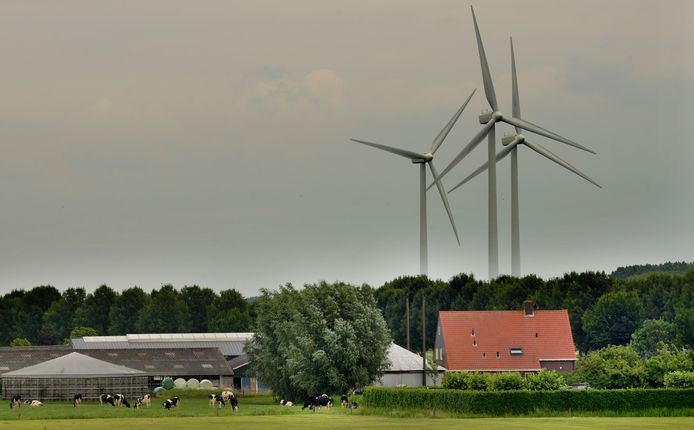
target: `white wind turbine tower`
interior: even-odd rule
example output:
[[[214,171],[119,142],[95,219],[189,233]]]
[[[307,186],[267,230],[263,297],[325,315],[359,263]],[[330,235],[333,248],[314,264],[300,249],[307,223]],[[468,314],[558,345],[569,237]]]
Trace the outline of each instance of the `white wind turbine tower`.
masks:
[[[577,169],[543,146],[526,140],[519,127],[515,126],[515,135],[502,138],[502,143],[505,147],[496,155],[495,162],[499,161],[510,154],[511,158],[511,200],[512,262],[512,275],[517,277],[521,276],[520,265],[520,242],[519,219],[518,176],[517,145],[523,145],[574,173],[600,188],[601,186]],[[521,118],[515,58],[512,38],[511,40],[512,80],[512,114],[514,118]],[[486,162],[449,191],[450,193],[481,173],[488,168],[489,162]]]
[[[490,71],[473,8],[471,7],[480,59],[485,95],[493,112],[483,113],[479,118],[480,123],[485,125],[440,174],[438,180],[440,180],[476,147],[484,138],[488,136],[488,234],[488,271],[490,280],[497,277],[499,272],[498,265],[497,199],[496,194],[496,152],[494,147],[495,141],[495,124],[500,121],[514,126],[558,141],[595,154],[595,152],[587,148],[546,129],[514,116],[509,117],[505,116],[499,111]]]
[[[420,164],[420,273],[424,275],[428,274],[427,220],[426,199],[426,171],[425,164],[429,166],[445,208],[457,241],[460,246],[460,241],[447,197],[442,184],[438,178],[439,176],[437,171],[433,164],[433,156],[443,142],[469,102],[476,90],[474,90],[456,113],[435,138],[433,141],[430,152],[424,153],[419,153],[366,141],[355,139],[350,140],[380,149],[410,159],[413,164]]]

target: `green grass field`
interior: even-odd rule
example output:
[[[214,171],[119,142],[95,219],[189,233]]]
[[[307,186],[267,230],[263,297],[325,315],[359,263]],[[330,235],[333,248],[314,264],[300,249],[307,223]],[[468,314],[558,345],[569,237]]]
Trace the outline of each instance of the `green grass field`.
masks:
[[[221,410],[209,408],[206,398],[183,398],[181,406],[168,412],[161,407],[162,399],[153,399],[152,407],[137,410],[100,405],[94,402],[85,402],[81,408],[74,408],[70,402],[48,402],[41,408],[22,407],[18,409],[10,409],[6,401],[0,411],[0,429],[61,430],[98,430],[160,428],[169,430],[188,429],[212,430],[265,429],[391,429],[403,430],[416,429],[531,429],[694,429],[694,417],[521,417],[499,418],[468,418],[432,417],[425,411],[417,413],[398,412],[391,416],[389,412],[364,409],[352,411],[337,407],[330,410],[302,411],[300,405],[289,408],[277,405],[268,397],[240,398],[240,411],[236,414],[228,408]]]

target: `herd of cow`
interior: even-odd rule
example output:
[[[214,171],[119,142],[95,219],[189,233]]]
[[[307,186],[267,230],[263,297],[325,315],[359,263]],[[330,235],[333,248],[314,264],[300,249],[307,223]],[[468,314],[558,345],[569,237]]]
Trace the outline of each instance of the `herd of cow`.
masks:
[[[238,401],[232,391],[223,391],[219,394],[209,394],[209,406],[217,408],[224,408],[228,402],[232,410],[238,411]],[[308,398],[304,403],[302,410],[307,408],[313,410],[325,407],[330,409],[333,405],[331,397],[326,394],[317,394]],[[130,408],[131,404],[123,394],[100,394],[99,401],[101,405],[110,405],[114,407],[119,407],[123,406]],[[19,407],[23,404],[33,407],[38,407],[44,405],[40,400],[22,400],[20,396],[16,395],[11,398],[10,408]],[[137,397],[133,408],[139,408],[143,406],[151,406],[151,394],[145,394],[141,397]],[[167,410],[180,406],[181,402],[179,397],[174,397],[164,400],[162,406]],[[349,403],[348,395],[341,395],[341,406],[347,408],[357,408],[358,406],[356,402]],[[82,395],[78,393],[74,395],[73,402],[73,407],[79,407],[82,402]],[[291,407],[295,403],[282,399],[280,405]]]

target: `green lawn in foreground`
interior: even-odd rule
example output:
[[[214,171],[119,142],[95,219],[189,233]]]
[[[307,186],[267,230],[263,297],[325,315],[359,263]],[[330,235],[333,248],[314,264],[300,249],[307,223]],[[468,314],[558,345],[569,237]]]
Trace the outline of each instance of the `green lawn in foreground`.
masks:
[[[311,430],[367,429],[392,430],[424,429],[431,430],[447,429],[504,430],[531,429],[535,430],[590,429],[618,430],[623,429],[694,429],[694,417],[636,418],[483,418],[468,419],[432,418],[395,418],[368,416],[333,414],[294,414],[282,416],[244,416],[212,417],[101,419],[59,420],[40,420],[0,421],[0,429],[25,430],[87,430],[154,429],[179,430],[184,429],[207,430],[290,430],[294,429]]]

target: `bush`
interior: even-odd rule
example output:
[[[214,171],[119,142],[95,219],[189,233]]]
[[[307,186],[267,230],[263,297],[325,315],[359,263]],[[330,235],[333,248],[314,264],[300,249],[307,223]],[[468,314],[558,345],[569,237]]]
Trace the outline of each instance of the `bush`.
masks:
[[[664,383],[665,387],[670,388],[694,388],[694,372],[690,371],[689,372],[683,371],[676,371],[665,374],[664,379]]]
[[[664,384],[664,376],[669,373],[677,371],[691,371],[693,367],[692,358],[685,352],[674,347],[664,345],[656,352],[658,353],[645,361],[645,373],[648,384],[653,387],[662,387]]]
[[[493,391],[497,391],[520,390],[525,388],[525,381],[519,373],[502,373],[490,375],[488,381],[488,390]]]
[[[449,372],[446,372],[443,378],[442,385],[443,388],[460,390],[473,390],[482,391],[487,390],[488,379],[485,374],[466,372],[453,371]]]
[[[566,385],[564,377],[555,371],[543,369],[537,374],[526,375],[526,388],[533,390],[557,390]]]
[[[613,389],[626,388],[636,388],[645,386],[645,370],[644,363],[636,351],[631,346],[616,346],[612,345],[590,353],[578,361],[575,377],[585,382],[589,382],[592,387]]]
[[[689,408],[694,404],[694,389],[640,389],[618,390],[575,390],[533,391],[523,390],[490,392],[440,389],[432,390],[423,388],[405,389],[378,387],[367,387],[364,392],[363,403],[368,406],[395,409],[439,410],[454,413],[496,415],[514,415],[529,414],[539,410],[548,411],[630,411],[643,409],[664,408],[668,409]],[[666,380],[671,377],[668,373]]]

